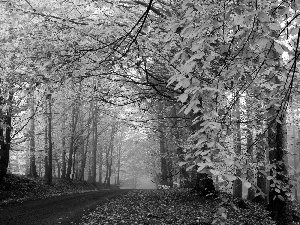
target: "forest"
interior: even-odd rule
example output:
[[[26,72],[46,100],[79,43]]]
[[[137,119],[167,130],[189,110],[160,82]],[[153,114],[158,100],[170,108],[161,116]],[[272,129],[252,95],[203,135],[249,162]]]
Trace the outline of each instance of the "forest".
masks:
[[[299,80],[300,0],[48,0],[2,0],[0,4],[0,189],[5,186],[9,175],[24,176],[36,179],[42,178],[46,185],[52,185],[55,179],[70,181],[85,181],[103,189],[125,187],[135,189],[143,186],[143,182],[150,181],[149,187],[164,190],[189,189],[201,196],[216,195],[220,192],[225,192],[236,198],[259,201],[267,205],[273,219],[279,224],[292,224],[291,203],[300,200],[300,113]],[[224,220],[214,220],[214,224],[225,224],[226,218],[221,208],[220,215]]]

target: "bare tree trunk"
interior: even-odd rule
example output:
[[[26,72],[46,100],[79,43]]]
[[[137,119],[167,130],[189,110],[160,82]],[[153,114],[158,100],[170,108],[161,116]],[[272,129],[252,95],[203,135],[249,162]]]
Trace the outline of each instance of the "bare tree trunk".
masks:
[[[9,109],[5,114],[1,109],[0,112],[0,120],[3,120],[5,126],[0,126],[0,183],[1,185],[4,181],[4,177],[6,176],[9,162],[9,154],[11,142],[11,128],[12,124],[11,117],[11,108],[10,108]],[[11,105],[13,97],[13,93],[10,92],[8,102],[10,107],[11,107]],[[0,105],[4,105],[6,103],[5,102],[2,96],[0,95]],[[0,94],[1,94],[1,88],[0,90]]]
[[[66,176],[67,179],[71,179],[71,175],[73,163],[74,163],[73,160],[74,149],[75,135],[77,120],[76,104],[74,104],[72,108],[71,123],[71,133],[70,146],[68,160],[68,166]]]
[[[74,142],[73,154],[72,167],[71,178],[73,181],[75,174],[75,170],[76,160],[77,150],[77,146],[75,146],[75,140]]]
[[[257,187],[259,188],[263,195],[261,196],[266,199],[264,199],[264,203],[267,203],[267,198],[266,196],[268,195],[267,190],[267,181],[265,173],[260,172],[263,171],[265,171],[265,166],[259,166],[256,171]],[[258,134],[256,138],[258,140],[256,146],[256,158],[258,163],[261,164],[265,163],[266,159],[265,147],[264,134]],[[257,122],[257,126],[262,128],[263,129],[267,129],[266,126],[260,121],[263,121],[262,115],[258,115]]]
[[[48,119],[48,147],[49,145],[48,152],[48,169],[46,172],[47,175],[46,179],[46,183],[50,185],[51,183],[52,185],[52,165],[53,167],[52,158],[52,149],[53,151],[52,142],[52,101],[51,94],[48,94],[46,99],[48,103],[48,113],[46,114]]]
[[[103,167],[102,169],[103,165],[103,149],[101,146],[99,156],[99,175],[98,173],[99,179],[99,184],[102,185],[102,173]]]
[[[121,162],[120,164],[121,156],[121,147],[122,149],[121,142],[122,144],[121,140],[119,145],[118,152],[118,156],[117,169],[116,180],[116,184],[120,185],[118,184],[120,184],[120,172]]]
[[[253,160],[253,152],[254,154],[253,147],[254,149],[253,136],[252,129],[254,129],[250,124],[249,122],[247,125],[247,131],[246,135],[247,141],[246,148],[247,146],[247,152],[249,159],[249,160],[247,163],[251,162],[252,164]],[[250,93],[247,93],[246,100],[246,108],[247,112],[246,113],[248,122],[252,120],[251,113],[251,99],[249,95],[248,94]],[[251,188],[248,188],[247,199],[249,200],[253,200],[255,196],[255,190],[253,187],[249,187]],[[247,179],[252,182],[253,184],[255,179],[254,172],[250,169],[248,169],[247,172]]]
[[[51,177],[56,178],[57,176],[56,171],[56,167],[54,162],[52,166],[52,170],[53,176]]]
[[[295,111],[297,111],[299,110],[294,108],[296,107],[293,107],[295,103],[293,101],[292,103],[292,122],[291,127],[292,125],[292,131],[293,145],[292,147],[293,151],[292,151],[294,155],[294,163],[293,161],[294,167],[294,177],[296,178],[297,171],[298,167],[297,142],[297,137],[296,133],[298,133],[296,130],[297,126],[295,129],[296,123],[298,126],[298,119],[295,118]],[[298,186],[296,182],[294,185],[295,194],[295,198],[297,202],[298,200]]]
[[[61,178],[64,179],[66,178],[66,140],[65,131],[66,133],[65,129],[66,115],[67,114],[63,114],[62,123],[62,132],[61,130],[62,134],[62,165]]]
[[[253,161],[253,137],[252,132],[250,127],[248,127],[247,134],[247,152],[250,158],[251,162]],[[247,199],[249,200],[253,200],[255,196],[255,189],[252,187],[251,186],[248,190]],[[252,184],[254,181],[254,173],[252,171],[248,170],[247,173],[247,177],[251,182]]]
[[[82,156],[81,163],[81,167],[80,171],[79,178],[80,181],[84,181],[84,176],[86,164],[87,152],[88,152],[89,142],[90,131],[89,131],[87,136],[85,148],[83,144],[83,149],[85,149],[85,150]]]
[[[238,158],[240,156],[241,152],[241,130],[240,123],[241,119],[240,104],[240,100],[239,98],[236,102],[235,109],[235,121],[236,119],[235,135],[234,141],[235,143],[235,152]],[[235,197],[242,198],[242,183],[240,179],[238,178],[234,181],[233,188],[233,196]],[[241,170],[238,168],[236,168],[236,176],[239,177],[241,176]],[[236,97],[237,96],[240,94],[236,93]]]
[[[90,107],[88,120],[87,122],[88,132],[85,140],[83,140],[83,144],[82,151],[80,167],[79,180],[82,181],[84,180],[84,176],[86,164],[87,154],[89,145],[89,141],[90,135],[92,131],[90,131],[94,128],[92,126],[90,129],[90,125],[92,120],[91,112],[92,112],[93,101],[91,101]],[[86,145],[84,142],[86,141]]]
[[[61,177],[61,165],[58,158],[58,156],[56,153],[55,158],[57,169],[57,178],[60,179]]]
[[[88,182],[90,183],[92,180],[91,167],[91,157],[89,157],[89,161],[88,174]]]
[[[48,104],[46,100],[44,107],[45,120],[44,135],[44,168],[44,177],[47,181],[47,173],[49,169],[48,170],[49,165],[48,154],[49,145],[48,136],[48,119],[47,115],[48,111]]]
[[[113,131],[112,136],[113,134],[112,139],[111,143],[112,143],[110,150],[111,149],[110,156],[110,160],[109,175],[109,186],[110,184],[110,180],[112,173],[113,156],[114,145],[114,141],[115,135],[118,129],[117,122],[114,123]]]
[[[35,103],[34,97],[34,93],[33,91],[31,98],[30,117],[31,115],[30,122],[30,171],[29,176],[35,177],[39,176],[37,174],[36,166],[35,149],[35,123],[34,119],[35,111],[35,106],[34,101]]]
[[[162,102],[159,102],[158,105],[158,122],[159,140],[160,151],[161,161],[161,184],[163,185],[167,185],[168,183],[168,172],[167,167],[168,167],[167,163],[166,156],[165,139],[164,130],[163,119],[163,106]]]
[[[38,176],[42,177],[42,159],[40,155],[38,165]]]
[[[98,137],[97,127],[98,123],[98,115],[97,104],[98,103],[94,102],[93,119],[93,142],[92,159],[92,183],[95,184],[96,184],[96,169],[97,157],[96,159],[97,153],[97,147],[98,141],[97,143]]]
[[[115,133],[117,129],[116,128],[116,123],[114,120],[112,127],[110,140],[108,149],[107,164],[106,182],[107,187],[110,187],[110,180],[112,172],[112,158],[114,146],[114,139]]]
[[[78,148],[80,148],[80,146],[78,146],[74,149],[76,149],[75,153],[76,155],[74,163],[73,172],[74,175],[75,173],[75,180],[78,180],[79,174],[79,152]]]

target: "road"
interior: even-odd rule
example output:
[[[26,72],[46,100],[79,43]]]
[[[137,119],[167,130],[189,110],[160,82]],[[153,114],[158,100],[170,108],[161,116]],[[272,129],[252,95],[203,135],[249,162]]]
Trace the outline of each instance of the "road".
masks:
[[[83,214],[87,213],[88,211],[96,208],[96,206],[128,192],[130,190],[99,190],[101,191],[96,191],[84,193],[80,193],[69,195],[59,196],[38,200],[23,203],[4,206],[0,206],[0,224],[3,225],[9,224],[14,225],[22,224],[22,225],[67,224],[78,224]]]

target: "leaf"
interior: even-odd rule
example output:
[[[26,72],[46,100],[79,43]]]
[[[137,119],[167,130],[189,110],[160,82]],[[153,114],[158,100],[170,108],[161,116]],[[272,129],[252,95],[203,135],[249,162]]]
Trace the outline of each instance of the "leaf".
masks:
[[[225,160],[224,158],[224,162],[228,165],[226,166],[230,166],[234,164],[234,161],[231,159],[227,158]]]
[[[193,43],[191,50],[194,52],[198,51],[199,49],[203,47],[203,41],[201,42]]]
[[[227,219],[227,215],[224,213],[221,214],[224,219]]]
[[[202,52],[199,53],[194,55],[185,63],[189,63],[195,60],[196,59],[202,59],[205,54]]]
[[[173,58],[170,63],[172,64],[173,63],[178,60],[183,52],[184,51],[181,51],[176,54],[175,55]]]
[[[280,193],[280,189],[276,188],[275,187],[275,191],[278,193]]]
[[[189,171],[193,169],[195,165],[193,165],[189,166],[186,170],[187,171]]]
[[[244,185],[246,186],[244,187],[251,188],[252,184],[251,186],[251,183],[246,180],[242,179],[244,180],[242,180]]]
[[[280,44],[279,45],[276,41],[274,44],[274,46],[275,50],[280,54],[282,54],[284,51]]]
[[[282,29],[280,25],[277,23],[270,23],[269,26],[270,29],[273,30],[277,31]]]
[[[221,207],[218,209],[219,213],[225,213],[226,212],[226,208],[222,207]]]
[[[190,86],[190,79],[188,78],[186,78],[182,80],[181,83],[182,85],[181,86],[186,89],[186,88]]]
[[[266,47],[267,43],[269,43],[270,40],[267,38],[263,38],[259,40],[257,44],[260,49],[264,49]]]
[[[294,36],[298,34],[299,30],[299,28],[295,27],[291,28],[291,29],[289,33],[289,35]]]
[[[181,94],[179,97],[178,95],[178,100],[182,102],[182,103],[186,102],[186,101],[188,98],[188,94],[185,93]]]
[[[188,112],[189,114],[192,109],[193,105],[191,102],[184,111],[184,115],[185,113],[187,116]]]
[[[200,83],[199,79],[193,77],[192,80],[192,84],[197,86],[197,85],[201,84]]]
[[[202,171],[207,165],[204,163],[198,163],[197,165],[199,166],[197,170],[198,173]]]
[[[219,171],[212,169],[210,169],[210,172],[214,175],[219,175],[221,173]]]
[[[218,221],[218,219],[217,218],[213,220],[211,224],[212,224],[212,225],[217,223]]]
[[[282,124],[282,121],[278,118],[276,118],[276,122],[280,124]]]
[[[231,16],[233,17],[233,24],[236,25],[243,26],[244,24],[244,17],[240,15],[235,15]]]
[[[258,19],[262,22],[269,22],[270,20],[269,16],[264,12],[260,12],[258,15]]]
[[[203,151],[202,150],[201,155],[203,155],[203,156],[208,154],[209,152],[210,154],[210,150],[205,150],[207,151]]]
[[[268,175],[267,180],[272,180],[273,178],[273,176],[269,176]]]
[[[178,164],[180,167],[188,163],[186,162],[179,162],[179,164]]]
[[[225,178],[229,181],[233,181],[237,179],[237,177],[229,174],[224,174]]]
[[[284,196],[279,195],[277,196],[281,201],[285,201],[283,197]]]

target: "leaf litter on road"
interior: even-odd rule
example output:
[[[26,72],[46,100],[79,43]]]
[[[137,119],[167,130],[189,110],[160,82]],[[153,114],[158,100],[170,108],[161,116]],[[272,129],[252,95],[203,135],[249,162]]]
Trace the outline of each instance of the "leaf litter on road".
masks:
[[[170,190],[166,191],[154,190],[136,190],[130,192],[126,195],[119,197],[114,200],[99,206],[94,210],[82,217],[81,224],[119,224],[123,225],[136,224],[150,225],[151,224],[179,224],[202,225],[207,225],[212,223],[218,214],[218,210],[223,207],[227,218],[225,224],[241,224],[248,225],[252,224],[259,225],[267,224],[269,225],[276,224],[270,217],[268,212],[259,204],[248,201],[246,201],[247,207],[246,209],[238,207],[238,200],[233,198],[226,194],[222,194],[217,198],[201,197],[186,191],[174,191]]]

